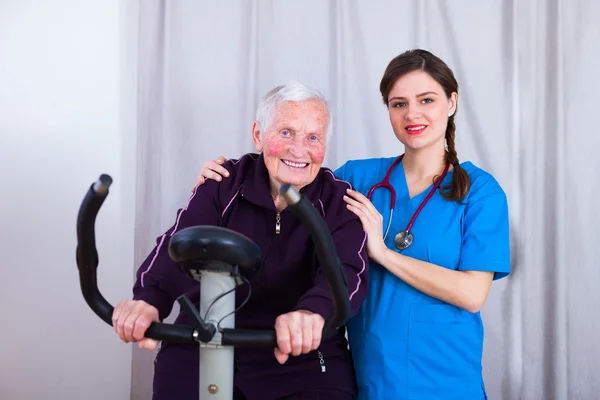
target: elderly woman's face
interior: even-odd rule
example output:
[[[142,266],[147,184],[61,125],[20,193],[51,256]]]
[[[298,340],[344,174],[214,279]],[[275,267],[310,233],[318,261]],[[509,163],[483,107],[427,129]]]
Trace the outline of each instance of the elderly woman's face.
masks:
[[[329,114],[324,104],[318,100],[309,100],[300,102],[285,102],[278,107],[272,122],[266,131],[260,132],[261,127],[254,126],[253,137],[257,150],[263,153],[266,166],[269,172],[272,188],[278,190],[283,184],[287,183],[299,189],[311,183],[317,175],[324,159],[326,148],[326,137]]]

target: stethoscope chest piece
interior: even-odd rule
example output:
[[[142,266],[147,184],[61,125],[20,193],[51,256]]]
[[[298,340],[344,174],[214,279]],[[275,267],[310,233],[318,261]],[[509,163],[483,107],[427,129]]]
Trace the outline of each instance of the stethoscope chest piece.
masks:
[[[404,250],[410,246],[413,242],[413,235],[409,232],[405,230],[400,232],[395,235],[394,240],[396,247],[400,250]]]

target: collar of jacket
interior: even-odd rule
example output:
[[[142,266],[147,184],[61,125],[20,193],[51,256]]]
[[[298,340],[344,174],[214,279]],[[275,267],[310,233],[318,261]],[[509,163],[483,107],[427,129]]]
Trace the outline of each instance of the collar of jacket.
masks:
[[[246,176],[241,191],[241,195],[246,199],[257,205],[268,209],[275,210],[273,199],[271,195],[269,177],[268,171],[265,164],[262,152],[256,160],[245,174]],[[321,170],[312,182],[301,189],[300,193],[312,203],[322,215],[322,208],[319,204],[320,202],[321,186],[323,174]]]

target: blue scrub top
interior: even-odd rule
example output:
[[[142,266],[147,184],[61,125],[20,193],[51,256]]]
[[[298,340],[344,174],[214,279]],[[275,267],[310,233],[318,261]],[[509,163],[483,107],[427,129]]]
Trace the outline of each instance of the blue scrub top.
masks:
[[[395,399],[427,400],[486,399],[482,373],[482,360],[484,331],[480,313],[472,313],[432,297],[408,285],[380,265],[370,260],[368,296],[356,316],[348,322],[348,333],[356,370],[360,400]],[[470,190],[462,205],[444,199],[438,191],[432,196],[417,218],[412,229],[415,242],[402,254],[454,270],[474,270],[495,272],[494,279],[505,277],[510,271],[510,251],[508,209],[506,195],[496,180],[488,173],[469,162],[460,164],[470,176],[471,184]],[[433,185],[411,199],[409,195],[403,167],[400,162],[391,174],[390,181],[396,191],[396,203],[391,228],[385,241],[388,248],[397,251],[393,239],[396,233],[405,229],[409,221]],[[382,180],[396,157],[349,161],[335,172],[336,176],[351,183],[356,190],[366,195],[371,187]],[[390,210],[390,191],[380,187],[375,190],[371,200],[383,217],[383,228],[387,226]],[[453,171],[449,171],[441,186],[451,183]]]

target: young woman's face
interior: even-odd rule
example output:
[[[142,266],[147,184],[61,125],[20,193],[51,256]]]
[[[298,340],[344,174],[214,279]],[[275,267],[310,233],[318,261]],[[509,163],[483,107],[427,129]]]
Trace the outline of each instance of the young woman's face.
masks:
[[[442,86],[425,71],[414,71],[400,77],[394,85],[388,96],[388,106],[389,116],[395,135],[404,145],[407,150],[417,150],[438,145],[444,147],[445,143],[445,133],[449,116],[454,114],[456,108],[457,94],[453,92],[450,98],[447,97]]]

